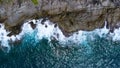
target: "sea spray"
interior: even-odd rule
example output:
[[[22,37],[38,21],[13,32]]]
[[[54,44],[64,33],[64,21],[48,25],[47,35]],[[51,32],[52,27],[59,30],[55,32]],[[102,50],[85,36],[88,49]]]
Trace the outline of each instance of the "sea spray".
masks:
[[[4,47],[5,47],[5,50],[7,47],[9,52],[10,48],[8,41],[9,39],[10,38],[6,35],[10,33],[8,32],[4,29],[4,25],[0,24],[0,45]]]
[[[48,20],[45,21],[43,25],[42,20],[43,19],[38,19],[40,20],[30,20],[27,22],[25,22],[21,28],[22,29],[21,33],[17,34],[19,35],[6,36],[11,32],[9,32],[4,29],[4,25],[1,24],[0,33],[1,35],[0,36],[1,46],[4,46],[9,47],[10,50],[9,40],[10,42],[10,39],[13,43],[17,40],[21,40],[22,37],[26,34],[32,34],[30,35],[34,34],[32,33],[37,34],[33,36],[37,39],[35,40],[40,40],[44,38],[48,39],[50,41],[54,39],[55,40],[59,41],[60,44],[64,45],[68,45],[68,41],[69,43],[70,44],[75,43],[73,44],[78,44],[78,45],[85,41],[89,38],[92,40],[93,40],[95,35],[98,35],[100,37],[104,37],[108,35],[109,31],[106,26],[107,26],[107,21],[105,21],[105,24],[103,28],[96,29],[92,31],[83,31],[81,30],[77,32],[74,32],[71,36],[67,37],[64,36],[62,32],[58,26],[55,27],[56,24],[54,24]],[[115,37],[120,33],[116,32],[120,30],[115,30],[114,33],[115,33],[113,37],[112,34],[110,35],[112,36],[114,41],[115,41],[116,38]],[[33,24],[38,25],[34,28],[36,29],[33,29],[30,22],[33,22]]]
[[[6,36],[11,32],[5,30],[4,25],[1,24],[0,31],[0,36],[1,46],[4,47],[4,46],[9,48],[7,54],[1,51],[0,52],[0,68],[21,68],[19,67],[26,68],[24,67],[31,68],[40,68],[38,67],[44,68],[48,68],[46,67],[53,68],[80,68],[78,67],[87,68],[94,68],[99,67],[103,68],[107,67],[112,68],[119,68],[120,66],[120,50],[119,35],[120,29],[114,29],[116,30],[112,33],[110,33],[108,28],[106,27],[107,23],[105,20],[105,24],[103,28],[99,28],[92,31],[84,31],[80,30],[77,32],[75,32],[68,37],[65,37],[58,25],[53,23],[51,21],[47,20],[44,22],[42,22],[42,19],[38,19],[40,20],[30,20],[27,22],[25,22],[21,28],[22,30],[18,35]],[[20,40],[21,41],[17,44],[13,43],[16,42],[18,40]],[[36,25],[33,29],[32,26],[33,25]],[[32,25],[31,26],[31,21],[32,23]]]

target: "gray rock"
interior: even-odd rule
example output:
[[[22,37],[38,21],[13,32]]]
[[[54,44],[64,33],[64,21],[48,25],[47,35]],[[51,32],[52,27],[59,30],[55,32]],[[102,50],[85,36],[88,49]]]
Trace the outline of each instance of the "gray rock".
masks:
[[[64,33],[70,33],[79,30],[92,30],[97,28],[101,28],[104,24],[105,19],[107,22],[108,20],[108,27],[110,28],[114,28],[115,25],[120,22],[120,1],[118,0],[38,0],[38,5],[34,5],[31,1],[32,0],[13,0],[10,2],[5,2],[8,0],[3,0],[1,4],[0,5],[0,22],[5,24],[6,25],[6,29],[10,30],[14,30],[11,28],[14,27],[23,23],[24,23],[24,21],[28,19],[39,18],[47,18],[51,20],[53,22],[58,23],[59,27],[61,28]]]

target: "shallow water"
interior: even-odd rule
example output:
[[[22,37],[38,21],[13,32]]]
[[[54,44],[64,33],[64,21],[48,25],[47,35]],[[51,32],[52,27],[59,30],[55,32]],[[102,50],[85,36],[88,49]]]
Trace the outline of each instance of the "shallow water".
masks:
[[[46,34],[38,32],[36,30],[32,31],[30,28],[31,33],[29,33],[29,30],[27,30],[28,32],[23,35],[22,34],[22,39],[20,42],[16,43],[8,43],[10,47],[9,53],[6,48],[1,50],[0,53],[0,68],[119,68],[120,66],[120,44],[119,40],[116,41],[114,40],[105,31],[98,33],[100,32],[96,32],[100,30],[101,29],[88,32],[86,32],[84,31],[81,35],[81,30],[77,36],[77,34],[73,34],[71,37],[63,39],[59,39],[58,37],[58,40],[50,39],[50,34],[52,33],[49,31],[44,33],[49,33],[50,33],[49,36]],[[40,34],[39,37],[35,35]],[[41,35],[41,34],[45,34],[43,35]],[[45,36],[47,37],[42,37]]]

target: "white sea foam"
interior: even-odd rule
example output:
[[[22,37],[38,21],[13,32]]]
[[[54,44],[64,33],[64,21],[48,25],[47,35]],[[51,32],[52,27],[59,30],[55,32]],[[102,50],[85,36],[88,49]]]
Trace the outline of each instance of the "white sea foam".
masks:
[[[110,33],[111,36],[113,41],[120,41],[120,28],[116,29],[115,29],[113,33]]]
[[[4,29],[4,25],[0,24],[0,45],[8,48],[9,51],[10,48],[8,43],[9,37],[6,35],[10,32],[8,32]]]
[[[74,44],[78,44],[78,45],[83,43],[88,44],[86,43],[84,42],[88,40],[88,39],[93,40],[95,39],[95,35],[97,35],[101,37],[105,37],[109,34],[111,34],[110,35],[114,41],[116,40],[120,40],[120,27],[119,29],[115,29],[114,33],[109,33],[109,28],[108,30],[106,26],[107,24],[106,20],[105,23],[105,24],[103,28],[96,29],[92,31],[83,31],[81,30],[77,32],[74,32],[71,36],[67,37],[64,36],[62,32],[58,26],[55,27],[56,24],[53,23],[48,20],[47,20],[43,23],[45,24],[41,23],[42,19],[38,20],[30,20],[27,22],[23,24],[21,33],[17,34],[19,35],[6,36],[11,32],[6,31],[4,27],[4,25],[0,24],[1,28],[0,26],[0,38],[1,46],[4,46],[9,48],[10,49],[9,41],[15,42],[17,40],[21,40],[24,35],[27,34],[31,34],[35,32],[36,32],[35,38],[39,40],[43,39],[41,38],[47,38],[50,42],[51,40],[55,40],[59,41],[60,44],[68,44],[69,41],[69,45]],[[36,26],[36,28],[34,29],[32,28],[30,22],[32,21]]]
[[[105,21],[105,24],[103,28],[95,29],[94,32],[96,34],[100,36],[100,37],[104,37],[109,33],[110,29],[107,28],[107,21]]]

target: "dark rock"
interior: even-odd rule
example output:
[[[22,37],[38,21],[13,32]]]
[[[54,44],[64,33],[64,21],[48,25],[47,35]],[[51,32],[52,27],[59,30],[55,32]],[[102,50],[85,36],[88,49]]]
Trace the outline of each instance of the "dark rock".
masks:
[[[57,24],[55,24],[54,26],[56,29],[57,25]]]
[[[44,22],[48,19],[43,18],[43,21],[42,19],[41,24],[45,25],[44,24]]]
[[[30,22],[29,22],[33,30],[34,29],[36,28],[36,24],[32,23],[34,22],[32,21]]]
[[[45,25],[46,28],[49,26]]]
[[[18,25],[11,27],[9,27],[5,28],[9,31],[12,31],[6,36],[10,36],[19,34],[21,32],[21,28],[22,24],[18,24]]]

